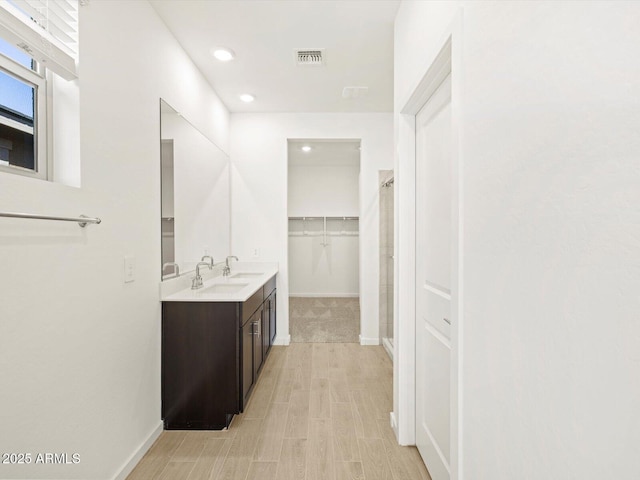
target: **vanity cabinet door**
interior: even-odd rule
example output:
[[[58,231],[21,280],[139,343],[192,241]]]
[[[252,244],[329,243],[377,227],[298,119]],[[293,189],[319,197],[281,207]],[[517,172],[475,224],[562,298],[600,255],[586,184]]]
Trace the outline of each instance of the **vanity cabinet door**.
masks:
[[[273,298],[270,296],[265,300],[264,307],[262,326],[262,344],[263,358],[265,360],[271,345],[270,324],[270,318],[272,307]]]
[[[271,301],[270,303],[269,318],[269,346],[273,345],[275,341],[276,333],[276,310],[277,292],[274,290],[270,297]]]
[[[251,318],[245,322],[241,329],[242,359],[242,370],[241,374],[242,384],[241,411],[243,411],[248,399],[253,383],[253,350],[254,336],[252,318]]]
[[[233,303],[163,302],[162,307],[162,415],[165,429],[221,429],[227,427],[232,417],[238,410],[238,377],[238,305]]]
[[[257,380],[258,376],[258,372],[262,365],[263,359],[263,350],[262,346],[263,330],[263,307],[261,306],[244,324],[241,329],[242,345],[242,411],[247,403],[253,386]]]
[[[258,372],[263,362],[263,307],[261,306],[252,317],[253,333],[254,337],[253,350],[253,362],[254,382],[257,380]]]

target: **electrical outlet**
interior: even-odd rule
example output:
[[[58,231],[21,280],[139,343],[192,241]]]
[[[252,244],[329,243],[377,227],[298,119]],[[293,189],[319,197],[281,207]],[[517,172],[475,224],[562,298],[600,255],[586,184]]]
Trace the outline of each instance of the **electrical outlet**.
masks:
[[[129,283],[135,281],[135,257],[132,255],[128,255],[124,257],[124,282]]]
[[[253,256],[254,258],[258,258],[259,256],[259,249],[257,248],[255,248],[253,252]]]

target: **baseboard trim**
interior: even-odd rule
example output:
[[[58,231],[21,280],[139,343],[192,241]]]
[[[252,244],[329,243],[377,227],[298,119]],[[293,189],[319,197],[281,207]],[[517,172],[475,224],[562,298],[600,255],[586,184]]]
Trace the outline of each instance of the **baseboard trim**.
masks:
[[[289,293],[289,297],[298,298],[357,298],[360,296],[359,293]]]
[[[392,362],[394,361],[394,357],[393,346],[392,346],[387,338],[383,338],[381,343],[385,349],[390,358]]]
[[[374,346],[380,345],[380,341],[378,337],[366,338],[368,337],[362,337],[362,335],[359,335],[359,337],[360,345],[365,346]]]
[[[148,437],[130,457],[117,474],[113,478],[113,480],[125,480],[142,458],[147,452],[163,431],[163,423],[161,420],[158,425],[151,433]]]
[[[291,337],[292,336],[288,335],[284,337],[276,335],[276,337],[273,343],[273,345],[285,346],[289,346],[291,341]]]
[[[397,442],[398,440],[398,429],[397,420],[395,414],[395,412],[390,412],[390,425],[394,433],[396,440]]]

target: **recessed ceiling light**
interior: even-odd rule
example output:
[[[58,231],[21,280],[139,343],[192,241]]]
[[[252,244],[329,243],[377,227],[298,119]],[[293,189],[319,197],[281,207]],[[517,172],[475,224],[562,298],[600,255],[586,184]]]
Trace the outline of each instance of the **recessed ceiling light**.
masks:
[[[301,150],[305,152],[310,152],[312,148],[312,147],[308,145],[305,145],[301,147]]]
[[[234,59],[235,55],[233,51],[227,48],[217,47],[211,48],[211,54],[218,60],[223,62],[227,62]]]
[[[255,100],[255,96],[250,94],[242,94],[239,96],[242,101],[246,103],[250,103],[254,101]]]

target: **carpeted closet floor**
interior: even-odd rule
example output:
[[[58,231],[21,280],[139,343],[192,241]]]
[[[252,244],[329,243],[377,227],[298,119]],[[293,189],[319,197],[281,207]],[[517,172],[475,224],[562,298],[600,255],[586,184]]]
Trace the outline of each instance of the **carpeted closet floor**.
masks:
[[[325,297],[321,298],[297,297],[290,297],[289,302],[290,317],[289,315],[291,342],[297,343],[359,343],[360,319],[359,298],[347,298]]]

